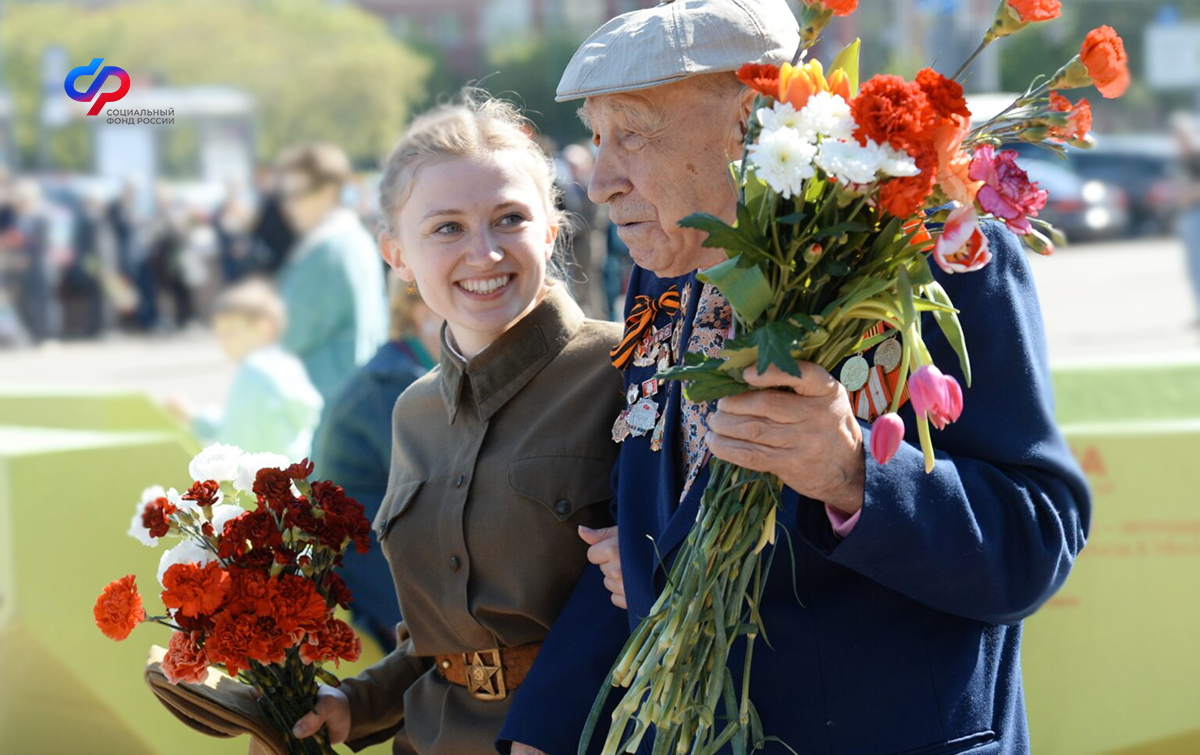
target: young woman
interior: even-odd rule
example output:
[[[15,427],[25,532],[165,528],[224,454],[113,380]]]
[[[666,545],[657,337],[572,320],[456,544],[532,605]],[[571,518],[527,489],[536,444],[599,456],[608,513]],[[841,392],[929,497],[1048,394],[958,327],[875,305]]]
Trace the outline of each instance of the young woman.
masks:
[[[428,306],[445,320],[439,365],[401,394],[394,411],[390,479],[374,527],[393,574],[403,619],[397,630],[398,647],[380,663],[336,688],[323,687],[317,709],[296,724],[296,734],[306,736],[327,724],[334,743],[348,740],[354,749],[395,736],[395,753],[462,755],[491,753],[511,700],[587,562],[587,546],[577,528],[609,526],[610,471],[616,454],[609,427],[624,405],[619,374],[609,365],[609,352],[621,335],[617,325],[587,320],[561,284],[548,275],[562,221],[554,206],[553,167],[527,134],[525,122],[508,103],[467,96],[465,104],[439,107],[417,119],[386,161],[381,186],[384,256],[403,279],[414,283]]]

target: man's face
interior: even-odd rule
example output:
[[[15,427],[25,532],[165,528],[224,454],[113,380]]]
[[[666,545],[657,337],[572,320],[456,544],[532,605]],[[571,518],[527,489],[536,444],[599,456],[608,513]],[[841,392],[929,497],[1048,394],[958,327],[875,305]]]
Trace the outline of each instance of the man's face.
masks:
[[[662,277],[673,277],[716,264],[726,258],[722,250],[701,247],[706,234],[677,226],[679,221],[692,213],[707,212],[732,222],[736,213],[736,196],[729,181],[728,162],[741,157],[739,118],[744,99],[731,86],[721,95],[692,79],[636,92],[589,97],[579,113],[591,130],[598,153],[587,193],[594,202],[610,204],[610,217],[637,265]]]

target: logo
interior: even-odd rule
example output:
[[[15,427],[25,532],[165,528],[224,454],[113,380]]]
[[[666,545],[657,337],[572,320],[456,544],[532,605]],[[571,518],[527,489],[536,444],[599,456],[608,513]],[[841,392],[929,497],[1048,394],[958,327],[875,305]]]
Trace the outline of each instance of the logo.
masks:
[[[96,116],[107,103],[118,101],[126,95],[130,87],[130,77],[126,71],[116,66],[105,66],[101,69],[103,58],[95,58],[90,64],[72,69],[67,76],[64,83],[65,92],[72,99],[79,102],[94,102],[87,113],[88,116]],[[85,92],[79,92],[75,87],[75,82],[79,77],[96,74],[92,83]],[[111,75],[120,81],[120,86],[114,91],[97,94]]]

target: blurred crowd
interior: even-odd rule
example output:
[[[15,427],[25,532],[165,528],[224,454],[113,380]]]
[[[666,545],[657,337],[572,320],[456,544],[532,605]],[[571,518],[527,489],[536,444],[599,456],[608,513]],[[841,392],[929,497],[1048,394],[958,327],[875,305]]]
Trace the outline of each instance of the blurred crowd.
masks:
[[[286,215],[278,165],[258,165],[252,182],[228,181],[215,201],[198,197],[183,186],[130,177],[118,188],[84,176],[16,176],[0,171],[0,348],[63,340],[93,339],[119,333],[156,335],[210,324],[220,292],[247,278],[276,279],[301,237]],[[603,208],[589,201],[586,190],[593,160],[590,148],[573,143],[560,150],[548,140],[542,144],[556,161],[562,205],[574,221],[561,271],[589,316],[604,318],[620,317],[620,301],[631,263]],[[353,174],[341,183],[339,200],[373,235],[378,220],[373,174]]]

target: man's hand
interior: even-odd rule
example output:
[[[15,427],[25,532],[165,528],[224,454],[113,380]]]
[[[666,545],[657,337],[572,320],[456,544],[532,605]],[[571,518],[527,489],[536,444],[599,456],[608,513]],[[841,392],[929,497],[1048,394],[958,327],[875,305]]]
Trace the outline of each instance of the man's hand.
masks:
[[[799,362],[802,378],[794,377],[773,366],[760,376],[754,366],[743,372],[746,382],[755,387],[788,389],[754,391],[719,400],[716,412],[709,417],[708,445],[714,456],[751,470],[773,473],[796,492],[850,514],[857,512],[862,505],[865,476],[862,434],[844,387],[823,368],[807,362]]]
[[[513,741],[510,751],[510,755],[547,755],[547,753],[527,745]]]
[[[599,566],[605,577],[604,585],[612,593],[611,600],[618,608],[627,609],[618,545],[617,530],[616,526],[595,530],[581,525],[578,530],[581,538],[592,547],[587,550],[588,561]]]

